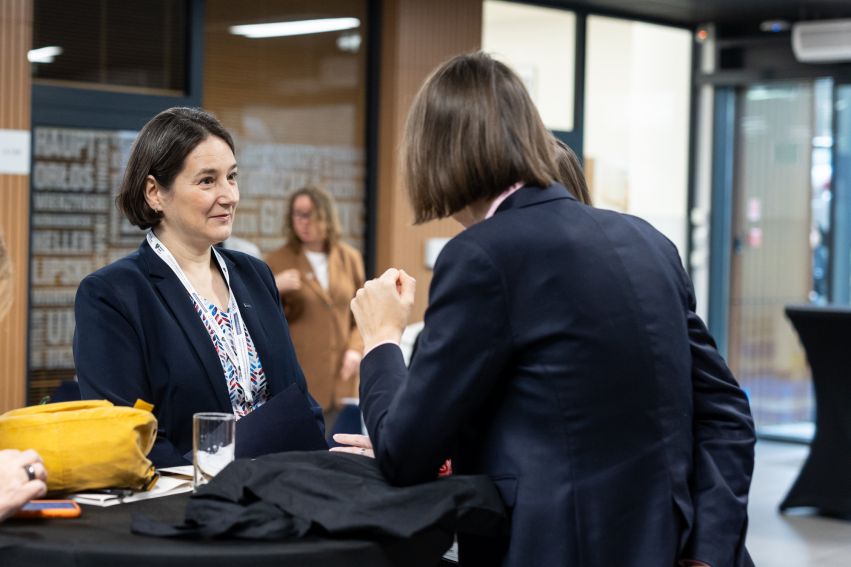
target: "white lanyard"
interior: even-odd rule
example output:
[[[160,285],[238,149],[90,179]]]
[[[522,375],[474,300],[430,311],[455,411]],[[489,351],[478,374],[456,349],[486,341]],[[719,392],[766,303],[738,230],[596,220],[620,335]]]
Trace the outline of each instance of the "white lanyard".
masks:
[[[226,334],[214,317],[209,316],[207,305],[196,291],[171,253],[151,230],[147,234],[147,242],[154,251],[171,269],[181,282],[194,302],[198,305],[202,319],[213,331],[217,336],[227,356],[236,369],[237,377],[247,402],[252,403],[253,397],[247,339],[238,305],[230,285],[228,270],[223,259],[214,247],[212,251],[218,263],[228,287],[229,295],[228,308],[233,329],[233,344],[228,339]]]

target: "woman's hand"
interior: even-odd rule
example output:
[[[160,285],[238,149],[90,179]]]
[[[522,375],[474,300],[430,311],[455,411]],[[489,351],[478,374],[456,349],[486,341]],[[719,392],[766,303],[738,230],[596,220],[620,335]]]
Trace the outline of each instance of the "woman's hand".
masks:
[[[355,374],[362,358],[361,352],[353,349],[348,349],[344,354],[340,372],[340,378],[345,382],[350,380]]]
[[[367,352],[382,342],[392,342],[399,343],[414,303],[416,280],[403,271],[391,268],[378,278],[367,281],[363,288],[359,289],[351,303],[351,308],[364,342],[364,352]]]
[[[345,446],[331,448],[330,451],[335,452],[344,452],[374,458],[374,454],[369,436],[356,434],[334,434],[333,440]]]
[[[298,290],[301,288],[301,276],[299,270],[295,269],[290,269],[279,272],[275,277],[275,281],[278,291],[281,293]]]
[[[23,451],[11,450],[2,450],[0,454],[0,521],[12,515],[29,500],[43,496],[47,491],[46,481],[47,473],[41,458],[34,450]]]

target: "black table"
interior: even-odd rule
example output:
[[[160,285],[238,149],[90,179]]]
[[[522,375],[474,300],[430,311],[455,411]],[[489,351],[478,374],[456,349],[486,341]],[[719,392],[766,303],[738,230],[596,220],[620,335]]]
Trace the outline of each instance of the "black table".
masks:
[[[820,514],[851,519],[851,309],[842,307],[821,307],[805,305],[797,306],[786,306],[786,314],[797,331],[811,368],[816,400],[816,428],[809,455],[797,479],[780,506],[781,511],[794,507],[814,507]]]
[[[130,533],[131,515],[141,513],[170,524],[181,523],[189,494],[172,496],[105,508],[83,506],[82,517],[74,519],[31,520],[8,520],[0,526],[0,566],[5,567],[72,567],[107,566],[138,567],[200,567],[271,566],[282,567],[391,566],[433,567],[440,564],[442,555],[452,543],[452,535],[438,529],[427,531],[411,539],[368,540],[313,537],[272,542],[237,540],[184,540],[147,537]]]

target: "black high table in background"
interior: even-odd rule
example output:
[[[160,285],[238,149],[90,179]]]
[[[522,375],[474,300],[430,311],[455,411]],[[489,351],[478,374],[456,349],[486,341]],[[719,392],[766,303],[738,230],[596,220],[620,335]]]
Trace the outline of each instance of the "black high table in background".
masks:
[[[811,368],[816,400],[816,428],[809,455],[795,482],[780,506],[781,511],[796,507],[813,507],[821,514],[851,519],[851,309],[842,307],[824,307],[805,305],[791,305],[786,307],[786,314],[797,331]]]
[[[242,540],[193,540],[146,537],[130,533],[131,515],[140,513],[170,524],[181,523],[189,494],[172,496],[103,508],[83,505],[83,516],[73,519],[29,520],[8,520],[0,526],[0,566],[5,567],[116,567],[232,567],[244,565],[251,567],[275,566],[322,567],[352,566],[365,567],[429,567],[440,565],[442,555],[452,543],[452,535],[436,528],[405,540],[392,539],[372,540],[312,537],[271,542]]]

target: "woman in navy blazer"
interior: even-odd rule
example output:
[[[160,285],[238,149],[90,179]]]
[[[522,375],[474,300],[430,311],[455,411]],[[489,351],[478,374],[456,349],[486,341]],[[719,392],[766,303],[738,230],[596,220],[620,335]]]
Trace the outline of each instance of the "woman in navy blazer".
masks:
[[[322,448],[323,424],[321,409],[310,396],[291,341],[271,271],[265,263],[242,253],[213,248],[230,235],[239,196],[232,137],[212,115],[198,109],[174,108],[160,113],[143,128],[133,146],[118,199],[119,206],[133,225],[152,230],[136,252],[84,278],[76,294],[75,312],[74,358],[83,398],[104,398],[121,405],[133,405],[137,399],[153,404],[158,423],[158,438],[149,457],[157,467],[189,463],[192,446],[192,415],[197,412],[232,412],[237,415],[237,456],[248,456],[280,450]]]
[[[437,68],[415,99],[407,123],[403,156],[406,183],[417,222],[452,216],[467,228],[445,246],[435,265],[424,326],[409,369],[397,345],[413,302],[415,282],[402,271],[391,269],[359,290],[351,304],[367,351],[361,366],[361,405],[376,460],[391,482],[407,484],[431,480],[443,460],[451,457],[455,473],[486,473],[493,478],[511,515],[510,533],[498,542],[458,536],[462,565],[671,567],[678,564],[720,567],[752,564],[745,548],[747,499],[753,463],[754,433],[748,403],[694,310],[694,294],[675,247],[650,225],[637,218],[583,205],[558,184],[551,139],[518,77],[505,66],[482,54],[459,56]]]

